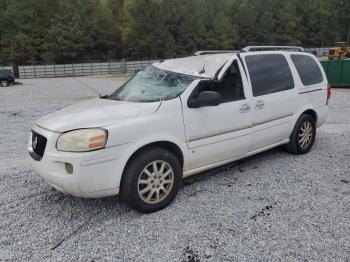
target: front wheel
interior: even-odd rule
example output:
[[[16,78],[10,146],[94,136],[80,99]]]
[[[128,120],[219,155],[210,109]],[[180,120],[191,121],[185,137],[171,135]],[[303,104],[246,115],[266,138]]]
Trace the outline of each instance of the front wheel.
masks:
[[[0,81],[0,86],[3,87],[7,87],[9,83],[7,80],[3,79],[1,80]]]
[[[131,161],[126,168],[121,186],[121,197],[129,206],[142,213],[151,213],[162,209],[169,205],[176,195],[180,186],[181,180],[181,166],[176,156],[166,149],[160,148],[150,148],[136,155]]]
[[[316,135],[316,123],[315,119],[311,116],[306,114],[303,114],[297,121],[293,131],[290,137],[290,141],[286,146],[287,151],[288,151],[294,154],[304,154],[308,153],[311,149],[314,143]]]

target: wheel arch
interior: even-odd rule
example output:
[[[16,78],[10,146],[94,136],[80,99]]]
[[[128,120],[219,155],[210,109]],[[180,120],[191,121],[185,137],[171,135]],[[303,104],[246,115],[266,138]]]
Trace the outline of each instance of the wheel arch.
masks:
[[[318,116],[316,111],[312,109],[308,109],[304,111],[300,114],[299,118],[302,114],[303,115],[306,114],[312,116],[315,120],[315,121],[317,125]]]
[[[295,113],[293,120],[291,128],[289,135],[289,138],[292,133],[299,118],[303,115],[308,115],[312,116],[315,120],[316,125],[317,125],[318,117],[316,110],[315,110],[310,106],[312,105],[310,105],[303,107],[296,115]]]
[[[123,182],[125,171],[128,166],[137,155],[146,149],[148,149],[154,147],[163,148],[168,150],[176,156],[180,163],[182,170],[184,166],[184,155],[181,149],[178,145],[173,142],[167,141],[163,140],[165,141],[158,141],[149,143],[142,146],[137,149],[137,150],[133,152],[126,162],[126,163],[123,168],[122,176],[120,182],[120,186],[121,188]]]

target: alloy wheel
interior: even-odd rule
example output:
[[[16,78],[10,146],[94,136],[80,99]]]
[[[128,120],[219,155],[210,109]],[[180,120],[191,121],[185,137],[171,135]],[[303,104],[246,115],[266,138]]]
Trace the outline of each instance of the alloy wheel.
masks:
[[[302,124],[302,125],[299,132],[298,137],[299,146],[303,149],[305,149],[310,146],[310,145],[312,142],[313,131],[313,127],[311,123],[307,121]]]
[[[138,192],[139,196],[145,203],[152,204],[156,204],[162,201],[168,196],[171,191],[174,184],[174,173],[173,169],[167,161],[161,160],[157,160],[148,164],[141,172],[138,179]]]
[[[9,83],[5,80],[1,80],[0,83],[1,88],[2,87],[6,87],[8,84]]]

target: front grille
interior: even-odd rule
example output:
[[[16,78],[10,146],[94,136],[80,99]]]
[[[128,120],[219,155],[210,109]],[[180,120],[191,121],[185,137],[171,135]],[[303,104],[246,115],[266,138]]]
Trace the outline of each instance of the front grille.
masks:
[[[47,141],[47,139],[43,136],[33,131],[32,132],[32,146],[34,153],[40,157],[41,158],[43,157]]]

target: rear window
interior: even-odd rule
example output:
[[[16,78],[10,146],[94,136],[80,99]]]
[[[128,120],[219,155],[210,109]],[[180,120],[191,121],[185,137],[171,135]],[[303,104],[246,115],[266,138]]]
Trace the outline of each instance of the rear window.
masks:
[[[272,93],[279,92],[295,88],[294,87],[294,82],[293,77],[286,59],[283,55],[279,54],[267,54],[265,55],[255,55],[247,56],[245,59],[248,69],[252,85],[253,94],[255,97]]]
[[[307,86],[317,84],[323,82],[323,77],[320,68],[312,57],[303,55],[291,55],[291,58],[297,70],[302,82],[304,86]]]

